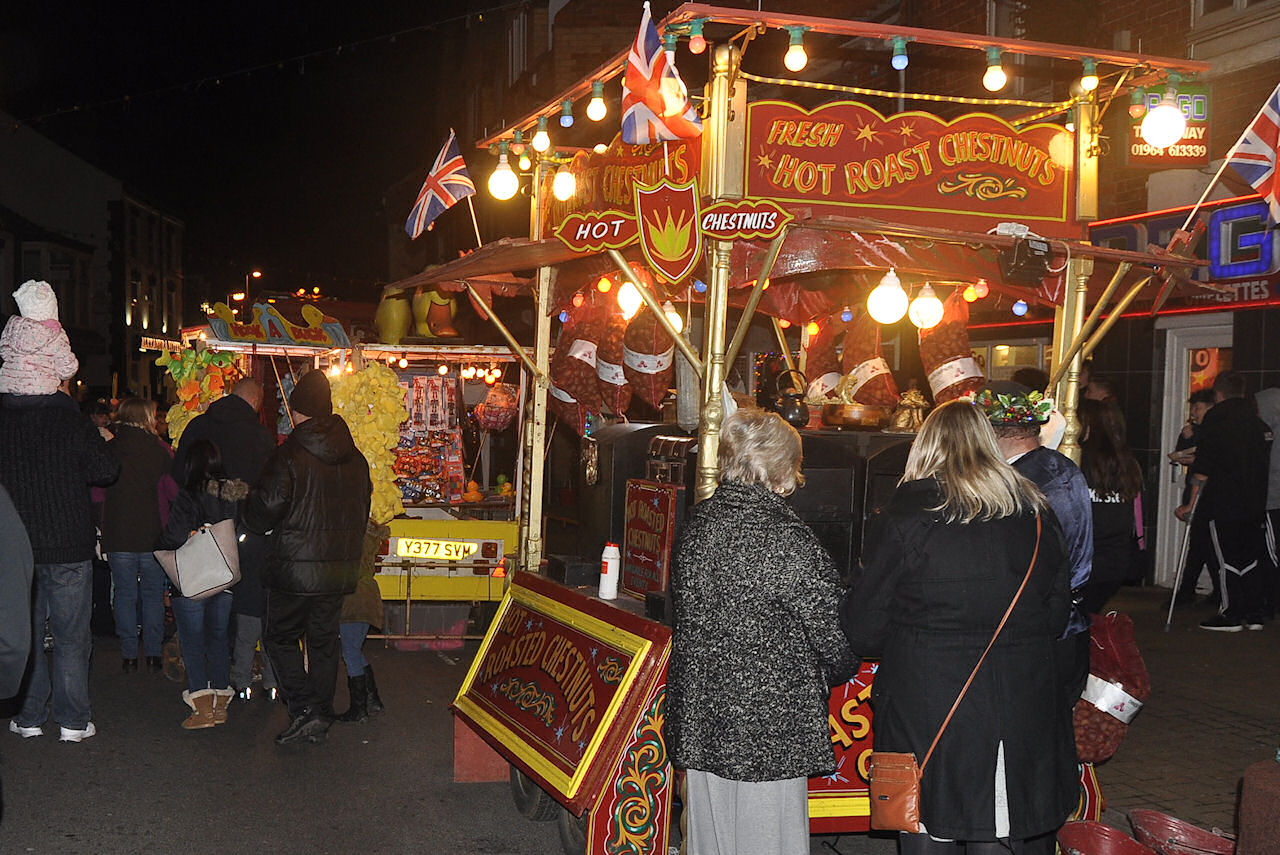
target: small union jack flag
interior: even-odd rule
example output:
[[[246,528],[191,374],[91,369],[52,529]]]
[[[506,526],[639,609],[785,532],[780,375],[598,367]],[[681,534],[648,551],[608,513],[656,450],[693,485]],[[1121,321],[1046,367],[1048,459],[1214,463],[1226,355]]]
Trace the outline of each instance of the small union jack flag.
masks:
[[[702,132],[701,119],[689,99],[674,63],[674,56],[663,49],[646,1],[639,30],[628,56],[623,85],[622,114],[622,141],[629,144],[646,144],[664,141],[697,138]]]
[[[415,240],[443,212],[461,200],[475,194],[476,190],[457,145],[455,132],[451,130],[426,179],[405,224],[405,232]]]
[[[1277,150],[1280,146],[1280,86],[1277,86],[1251,125],[1244,133],[1233,149],[1228,161],[1230,166],[1262,196],[1263,201],[1267,203],[1272,223],[1280,223],[1280,176],[1277,172]]]

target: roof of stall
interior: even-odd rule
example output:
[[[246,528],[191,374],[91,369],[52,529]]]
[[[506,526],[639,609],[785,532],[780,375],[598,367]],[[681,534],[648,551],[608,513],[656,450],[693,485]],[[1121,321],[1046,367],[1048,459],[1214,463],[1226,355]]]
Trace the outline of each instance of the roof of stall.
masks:
[[[986,280],[993,291],[1044,305],[1060,305],[1066,290],[1065,261],[1068,256],[1093,258],[1094,268],[1089,281],[1090,304],[1099,297],[1123,262],[1132,266],[1120,284],[1127,286],[1160,269],[1187,274],[1200,262],[1174,255],[1154,246],[1147,254],[1117,250],[1076,241],[1049,240],[1053,253],[1051,272],[1036,286],[1004,283],[999,258],[1018,241],[1012,236],[963,232],[937,227],[905,226],[867,218],[828,216],[796,219],[786,235],[759,310],[800,324],[863,298],[888,268],[895,268],[903,279],[946,284]],[[385,286],[384,297],[427,285],[462,291],[464,280],[481,291],[500,296],[516,296],[525,292],[537,266],[558,267],[553,301],[556,308],[566,307],[574,292],[616,269],[606,255],[578,253],[554,238],[539,240],[508,238],[489,243],[465,256]],[[739,241],[733,246],[731,289],[751,286],[767,251],[768,241]],[[1174,279],[1173,296],[1185,296],[1205,287],[1179,276]],[[1152,302],[1164,277],[1156,275],[1141,302]],[[819,275],[839,272],[837,277]]]

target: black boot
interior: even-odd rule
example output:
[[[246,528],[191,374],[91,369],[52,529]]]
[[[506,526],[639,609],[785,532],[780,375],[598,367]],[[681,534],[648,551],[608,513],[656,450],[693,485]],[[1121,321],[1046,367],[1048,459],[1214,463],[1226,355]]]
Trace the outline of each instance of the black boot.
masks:
[[[324,741],[329,727],[329,721],[312,707],[307,707],[292,717],[289,726],[274,738],[278,745],[283,745],[299,742],[307,742],[318,743]]]
[[[366,701],[367,711],[369,715],[377,715],[383,712],[384,706],[379,696],[371,666],[366,664],[363,676],[365,680],[366,692]]]
[[[336,721],[350,723],[362,723],[368,719],[367,694],[367,680],[365,675],[347,678],[349,693],[349,707],[347,711],[337,716]]]

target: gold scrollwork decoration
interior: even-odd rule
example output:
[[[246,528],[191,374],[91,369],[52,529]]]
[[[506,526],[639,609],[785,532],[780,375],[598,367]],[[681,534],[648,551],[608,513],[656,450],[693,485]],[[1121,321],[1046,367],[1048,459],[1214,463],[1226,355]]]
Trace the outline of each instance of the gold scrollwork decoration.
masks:
[[[938,189],[942,195],[951,195],[962,194],[983,201],[990,201],[1002,199],[1011,199],[1024,200],[1028,194],[1026,188],[1019,185],[1015,177],[1003,177],[980,173],[959,173],[954,180],[939,180]]]
[[[670,769],[663,733],[666,693],[661,689],[636,728],[636,740],[624,760],[622,773],[614,786],[618,799],[611,818],[612,833],[608,841],[608,852],[613,853],[639,855],[650,851],[657,831],[656,796],[670,781]]]
[[[619,658],[611,655],[597,665],[597,671],[602,681],[609,685],[614,685],[619,684],[625,672],[626,668]]]
[[[510,700],[518,709],[532,713],[536,719],[543,722],[547,727],[551,727],[556,705],[554,697],[549,693],[540,689],[534,681],[524,682],[516,677],[509,677],[498,689],[499,693]]]

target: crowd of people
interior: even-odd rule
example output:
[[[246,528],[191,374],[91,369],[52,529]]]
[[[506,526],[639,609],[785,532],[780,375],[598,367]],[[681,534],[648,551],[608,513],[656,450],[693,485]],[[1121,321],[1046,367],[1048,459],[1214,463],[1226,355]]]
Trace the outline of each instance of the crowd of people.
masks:
[[[1092,769],[1078,761],[1072,715],[1089,675],[1090,615],[1102,612],[1121,585],[1146,575],[1142,468],[1130,449],[1114,385],[1100,379],[1086,389],[1078,407],[1081,466],[1050,447],[1063,435],[1037,391],[1048,387],[1048,375],[1030,370],[975,397],[941,404],[926,418],[910,449],[902,478],[890,502],[870,523],[851,586],[843,588],[829,556],[783,499],[803,483],[800,435],[776,414],[741,408],[723,422],[719,450],[720,484],[713,496],[694,508],[676,543],[672,570],[673,646],[668,683],[667,741],[675,765],[688,769],[688,838],[692,853],[807,852],[806,778],[834,772],[835,758],[827,728],[829,689],[850,678],[860,659],[877,659],[872,696],[874,751],[912,753],[922,768],[919,830],[898,835],[903,855],[1054,853],[1056,831],[1066,820],[1095,809]],[[1280,477],[1269,437],[1280,413],[1280,388],[1259,394],[1256,413],[1239,375],[1224,371],[1214,385],[1212,406],[1193,414],[1201,429],[1192,461],[1188,504],[1204,515],[1212,546],[1199,554],[1221,578],[1222,612],[1201,625],[1206,629],[1255,628],[1274,614],[1276,525],[1280,520]]]
[[[156,402],[135,398],[91,405],[84,413],[68,392],[78,365],[58,320],[56,299],[47,283],[29,282],[15,294],[21,314],[10,319],[0,339],[0,554],[6,569],[0,600],[0,696],[18,699],[8,730],[24,738],[41,737],[52,719],[61,741],[75,743],[96,735],[89,689],[94,563],[104,559],[111,572],[111,602],[123,673],[163,670],[167,607],[173,615],[189,714],[180,726],[191,731],[223,725],[237,692],[246,701],[252,693],[256,651],[260,646],[264,689],[288,705],[290,724],[275,738],[279,744],[322,741],[332,721],[361,721],[382,708],[370,667],[359,652],[370,624],[382,624],[370,605],[373,555],[368,541],[386,533],[369,520],[371,485],[368,466],[342,418],[334,414],[326,375],[314,370],[302,375],[287,401],[295,429],[280,443],[262,423],[263,386],[248,376],[188,424],[175,450],[158,429]],[[207,596],[184,590],[158,563],[155,550],[180,549],[198,529],[227,520],[235,521],[239,580]],[[339,656],[346,655],[352,707],[340,717],[333,710]]]

